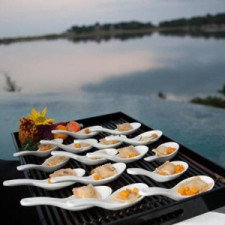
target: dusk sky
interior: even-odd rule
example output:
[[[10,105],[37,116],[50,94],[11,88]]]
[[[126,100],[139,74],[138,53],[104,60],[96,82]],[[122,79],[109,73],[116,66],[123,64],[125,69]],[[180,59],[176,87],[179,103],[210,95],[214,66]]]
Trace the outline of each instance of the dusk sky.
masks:
[[[50,33],[56,33],[61,32],[74,25],[92,24],[96,22],[104,23],[109,22],[114,22],[135,20],[144,21],[150,21],[156,24],[160,21],[170,19],[200,15],[205,15],[209,13],[213,14],[225,11],[225,0],[43,0],[0,0],[0,37],[31,35]]]

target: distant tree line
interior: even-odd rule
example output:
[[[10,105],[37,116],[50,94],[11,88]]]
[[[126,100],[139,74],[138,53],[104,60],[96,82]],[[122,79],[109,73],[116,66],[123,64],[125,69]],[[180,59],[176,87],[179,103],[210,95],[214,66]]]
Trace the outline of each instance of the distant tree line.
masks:
[[[220,25],[221,24],[225,24],[225,13],[220,13],[216,15],[211,15],[209,14],[205,16],[201,17],[193,17],[189,19],[183,18],[173,20],[169,21],[164,21],[159,23],[159,27],[172,27],[189,26],[198,26],[214,24]]]
[[[96,31],[105,31],[124,30],[135,30],[148,28],[152,28],[155,26],[150,22],[145,23],[136,21],[132,21],[130,22],[122,22],[114,24],[109,23],[105,24],[95,23],[94,25],[82,26],[72,26],[69,30],[68,28],[67,32],[80,33],[86,33]]]
[[[97,31],[110,31],[123,30],[127,31],[132,30],[147,29],[157,27],[153,23],[149,22],[144,23],[144,22],[135,21],[131,21],[129,22],[109,23],[104,24],[96,23],[92,25],[73,26],[65,32],[72,33],[78,33],[76,34],[85,33],[89,33]],[[220,25],[221,24],[225,24],[225,13],[218,13],[220,14],[212,15],[208,14],[208,15],[200,17],[193,17],[189,19],[183,18],[167,21],[160,22],[158,27],[170,27],[191,26],[198,26],[214,24]]]

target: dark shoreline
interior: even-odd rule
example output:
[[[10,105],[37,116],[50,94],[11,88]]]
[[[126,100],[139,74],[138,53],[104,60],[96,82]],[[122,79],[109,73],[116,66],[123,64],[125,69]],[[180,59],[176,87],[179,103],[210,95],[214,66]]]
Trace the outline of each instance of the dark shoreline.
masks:
[[[98,31],[79,33],[67,32],[56,34],[50,34],[35,36],[29,36],[8,38],[4,38],[0,39],[0,45],[6,45],[21,42],[28,42],[42,40],[51,40],[64,39],[69,40],[74,42],[87,41],[94,41],[98,42],[102,40],[117,39],[123,40],[135,38],[139,38],[152,35],[153,33],[157,33],[164,36],[177,36],[181,37],[186,36],[197,37],[212,38],[221,39],[225,39],[225,25],[208,25],[210,26],[199,27],[195,26],[189,27],[172,27],[168,28],[162,27],[156,27],[141,29],[126,30]]]

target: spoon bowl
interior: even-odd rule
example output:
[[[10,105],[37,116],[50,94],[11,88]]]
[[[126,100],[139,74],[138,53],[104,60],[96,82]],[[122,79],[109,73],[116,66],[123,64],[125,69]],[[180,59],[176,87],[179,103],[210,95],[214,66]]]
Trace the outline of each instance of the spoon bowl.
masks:
[[[140,168],[129,168],[127,169],[127,173],[133,175],[143,175],[148,177],[158,182],[167,182],[173,180],[177,178],[187,171],[188,167],[188,164],[186,162],[180,161],[173,161],[170,163],[173,163],[175,165],[181,165],[185,168],[184,169],[182,172],[170,175],[161,175],[156,172],[156,170],[153,171],[153,172]]]
[[[146,157],[145,159],[144,157],[144,160],[150,162],[155,160],[159,162],[163,162],[168,161],[174,157],[175,157],[175,156],[178,152],[179,148],[179,144],[178,144],[175,142],[166,142],[168,143],[164,143],[158,146],[157,148],[162,146],[175,148],[175,151],[170,154],[162,156],[158,156],[155,152],[155,155]]]
[[[51,172],[52,172],[59,169],[64,166],[66,165],[69,160],[69,158],[62,162],[56,165],[52,166],[47,166],[48,161],[55,157],[56,156],[52,156],[50,157],[44,161],[41,165],[33,164],[29,164],[17,166],[17,170],[22,171],[30,169],[34,169],[39,170],[50,173]]]
[[[92,207],[94,207],[93,206],[89,204],[77,205],[71,205],[67,203],[74,200],[78,201],[81,200],[86,200],[84,199],[76,199],[74,195],[71,196],[66,198],[62,198],[42,197],[35,197],[25,198],[20,201],[21,205],[24,206],[30,206],[45,205],[49,205],[59,207],[67,210],[76,211],[88,209]],[[112,193],[112,189],[110,187],[106,186],[98,186],[94,188],[96,189],[96,190],[100,195],[100,199],[98,200],[103,200],[108,198],[111,194]]]
[[[112,140],[112,139],[124,142],[128,144],[135,145],[147,145],[157,141],[162,135],[162,131],[158,130],[151,130],[153,131],[148,131],[138,135],[136,137],[132,138],[128,138],[127,136],[123,135],[111,137],[106,137],[106,140]],[[139,139],[147,137],[151,137],[152,134],[157,134],[157,137],[148,139],[150,140],[144,141],[142,141]]]
[[[52,151],[53,151],[57,150],[58,146],[55,145],[55,143],[63,144],[61,143],[63,143],[63,139],[59,139],[61,138],[52,140],[50,141],[54,142],[54,143],[54,147],[48,150],[42,151],[41,151],[39,147],[39,149],[35,151],[31,150],[22,151],[14,153],[13,156],[16,157],[28,155],[31,155],[41,157],[46,157],[50,155]]]
[[[80,162],[86,165],[97,165],[102,164],[108,161],[108,159],[102,158],[98,158],[94,159],[90,158],[85,155],[86,156],[81,156],[74,154],[70,152],[60,151],[55,151],[51,152],[52,155],[65,156]],[[109,155],[115,155],[119,152],[115,149],[102,149],[104,150],[100,150],[93,152],[96,153],[102,153],[102,151]]]
[[[108,145],[100,143],[101,142],[93,143],[93,147],[97,148],[98,149],[114,148],[115,148],[122,144],[122,141],[118,141],[117,143],[113,144],[108,144]],[[105,137],[106,141],[108,137],[110,137],[112,141],[117,139],[114,139],[114,136],[109,136]]]
[[[64,130],[52,130],[52,133],[55,134],[66,134],[74,138],[79,139],[84,139],[92,137],[98,134],[99,133],[96,131],[91,132],[88,133],[84,132],[88,129],[91,131],[91,128],[93,128],[96,126],[93,126],[91,127],[84,128],[77,132],[72,132]]]
[[[115,135],[128,135],[133,133],[140,128],[141,124],[137,122],[132,122],[134,123],[130,123],[130,124],[132,128],[132,129],[125,131],[120,131],[116,128],[117,129],[112,129],[104,128],[101,126],[96,126],[89,129],[94,132],[95,131],[100,132],[104,132],[109,133]]]
[[[122,163],[115,163],[111,165],[116,169],[116,174],[113,176],[103,179],[96,180],[94,179],[94,175],[92,175],[84,177],[69,176],[57,177],[51,179],[52,183],[62,182],[69,181],[74,181],[85,184],[100,185],[111,182],[112,181],[116,179],[123,173],[126,168],[126,164]]]
[[[95,152],[91,153],[87,153],[87,157],[91,158],[92,157],[97,157],[104,158],[110,160],[114,162],[118,162],[129,163],[136,161],[142,158],[148,151],[148,147],[146,146],[136,146],[135,148],[138,152],[140,154],[134,157],[128,158],[123,158],[119,157],[119,154],[115,155],[110,155],[108,154]]]
[[[89,150],[93,147],[93,144],[97,143],[97,140],[95,139],[88,139],[84,140],[74,140],[74,143],[73,143],[66,145],[58,143],[53,143],[52,141],[44,140],[40,141],[41,144],[48,144],[55,145],[64,150],[70,152],[78,154],[81,153],[85,152]],[[78,148],[75,147],[75,144],[81,144],[79,145],[86,144],[87,144],[87,146]]]
[[[42,180],[28,179],[15,179],[11,180],[7,180],[3,182],[3,185],[6,186],[21,186],[25,185],[34,186],[48,190],[56,190],[61,189],[74,184],[76,182],[71,182],[53,183],[49,183],[49,180],[47,179]],[[81,177],[85,174],[85,170],[80,168],[75,168],[77,169],[73,169],[76,174],[76,176]]]
[[[165,196],[177,201],[178,200],[180,200],[192,197],[198,195],[198,194],[194,195],[186,196],[181,195],[178,191],[179,186],[183,183],[192,179],[195,178],[196,176],[194,176],[192,177],[190,177],[178,183],[177,185],[170,189],[155,187],[150,187],[142,189],[139,193],[144,196],[148,196],[161,195]],[[210,191],[213,188],[215,184],[214,180],[211,177],[207,176],[201,175],[196,177],[199,177],[200,177],[200,179],[209,184],[211,184],[211,187],[206,191]],[[200,194],[202,193],[198,193]]]
[[[68,205],[73,206],[80,206],[84,204],[88,204],[93,206],[97,206],[102,208],[114,211],[119,210],[121,210],[132,206],[136,204],[141,201],[144,197],[145,196],[139,196],[136,200],[132,202],[122,203],[115,200],[114,197],[120,193],[122,191],[128,189],[126,188],[132,189],[135,187],[139,189],[144,189],[148,187],[146,184],[142,183],[133,183],[135,184],[130,184],[121,188],[116,191],[110,196],[108,198],[99,200],[97,199],[85,199],[75,200],[77,199],[70,200],[68,201]]]

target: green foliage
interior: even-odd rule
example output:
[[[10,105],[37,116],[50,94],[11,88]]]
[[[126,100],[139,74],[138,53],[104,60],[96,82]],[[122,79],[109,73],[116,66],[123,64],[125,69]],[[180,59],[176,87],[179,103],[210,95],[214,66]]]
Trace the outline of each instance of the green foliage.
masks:
[[[31,150],[29,151],[34,151],[38,149],[38,144],[39,146],[40,142],[36,142],[28,138],[27,139],[26,137],[25,142],[21,147],[19,150],[22,151]]]
[[[190,102],[193,103],[205,105],[210,106],[222,108],[225,108],[225,100],[219,97],[215,97],[209,96],[205,98],[203,98],[197,97],[192,99]]]
[[[205,16],[201,17],[193,17],[189,19],[181,18],[182,19],[177,19],[169,21],[166,21],[160,22],[159,27],[172,27],[189,26],[197,26],[213,24],[224,24],[225,22],[225,13],[219,13],[221,14],[213,15],[215,16],[209,14]]]
[[[218,91],[219,93],[225,96],[225,83],[222,88]]]
[[[124,30],[132,30],[145,29],[154,27],[154,25],[150,22],[144,23],[136,21],[132,21],[130,22],[123,22],[112,24],[111,23],[103,24],[95,23],[94,25],[84,26],[74,26],[67,30],[67,32],[72,33],[87,33],[95,31],[105,31]]]

